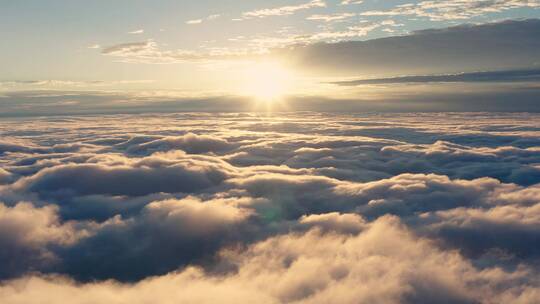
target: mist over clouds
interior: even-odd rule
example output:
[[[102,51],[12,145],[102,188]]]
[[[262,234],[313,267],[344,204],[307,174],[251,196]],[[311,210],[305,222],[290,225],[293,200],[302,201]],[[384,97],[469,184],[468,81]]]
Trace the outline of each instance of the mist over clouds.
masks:
[[[540,127],[538,114],[335,114],[295,113],[275,115],[187,113],[3,119],[0,125],[2,137],[0,181],[0,258],[2,262],[0,296],[5,303],[37,303],[43,299],[53,302],[70,297],[75,302],[194,302],[323,303],[334,301],[345,303],[424,303],[536,303],[540,296],[540,252],[536,245],[540,240]]]

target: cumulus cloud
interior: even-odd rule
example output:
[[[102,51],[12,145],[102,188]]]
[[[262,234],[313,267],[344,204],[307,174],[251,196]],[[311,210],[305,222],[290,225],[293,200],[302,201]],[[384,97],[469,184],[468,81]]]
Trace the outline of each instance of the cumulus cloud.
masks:
[[[183,162],[179,159],[174,161],[158,157],[148,157],[134,162],[129,159],[120,157],[111,159],[109,163],[95,164],[90,163],[82,164],[68,164],[45,169],[34,175],[18,180],[13,187],[18,190],[45,193],[52,195],[57,192],[70,191],[81,194],[141,195],[162,192],[188,192],[200,190],[220,183],[228,174],[227,166],[223,166],[216,160],[191,159],[187,158]]]
[[[194,197],[187,197],[180,200],[172,199],[161,201],[155,201],[146,205],[136,217],[118,220],[105,224],[92,235],[70,246],[65,246],[56,252],[63,262],[56,270],[82,280],[105,279],[112,278],[125,281],[139,280],[154,275],[162,275],[191,263],[207,264],[211,262],[214,254],[223,247],[239,244],[250,237],[249,223],[246,222],[250,214],[249,210],[240,209],[234,206],[235,201],[230,199],[219,199],[204,201]],[[132,248],[135,243],[137,248]]]
[[[0,168],[0,185],[3,184],[9,183],[11,181],[12,175],[12,174],[4,169]]]
[[[235,302],[281,303],[374,302],[387,303],[537,303],[539,294],[540,253],[535,245],[540,241],[540,157],[537,114],[456,113],[374,114],[283,113],[275,117],[248,113],[171,113],[166,114],[72,116],[1,120],[2,144],[0,179],[0,260],[5,266],[0,271],[0,297],[6,304],[44,300],[55,302],[57,298],[92,299],[98,302],[135,302],[160,301],[159,294],[168,296],[162,301],[213,302],[225,299]]]
[[[26,268],[26,271],[31,270],[35,267],[47,267],[56,262],[56,257],[50,246],[73,243],[87,232],[83,229],[76,229],[75,223],[62,223],[57,214],[57,207],[53,205],[37,208],[28,202],[21,202],[12,207],[7,206],[0,202],[0,259],[4,265],[0,271],[0,279],[3,279],[23,274]]]
[[[294,233],[277,237],[255,244],[243,253],[230,252],[222,254],[239,268],[234,273],[225,275],[212,275],[195,268],[191,268],[164,276],[146,279],[134,285],[124,285],[107,282],[78,285],[68,279],[60,277],[28,277],[12,281],[0,288],[0,294],[6,303],[32,302],[44,299],[55,301],[69,296],[78,304],[79,299],[112,302],[183,301],[197,303],[211,303],[218,301],[272,303],[290,302],[305,303],[323,303],[337,300],[341,303],[365,303],[375,301],[379,303],[410,303],[427,302],[472,303],[483,302],[502,303],[506,301],[532,303],[538,296],[538,283],[527,268],[519,268],[512,271],[493,267],[480,271],[456,253],[441,251],[428,242],[417,238],[393,217],[384,217],[372,223],[362,233],[351,235],[323,234],[315,228],[305,233]],[[530,280],[530,285],[520,286],[521,280]]]
[[[125,150],[130,153],[150,153],[158,151],[180,149],[186,152],[194,154],[212,152],[217,152],[231,149],[235,146],[218,137],[214,137],[206,135],[198,135],[191,133],[187,134],[182,136],[165,138],[159,137],[155,140],[150,141],[137,144],[137,138],[133,138],[126,142],[116,146],[117,147],[125,147]]]

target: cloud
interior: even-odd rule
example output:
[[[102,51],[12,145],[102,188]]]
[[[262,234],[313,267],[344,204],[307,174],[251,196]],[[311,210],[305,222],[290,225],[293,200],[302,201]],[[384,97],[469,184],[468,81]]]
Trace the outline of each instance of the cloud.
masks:
[[[523,70],[512,70],[498,71],[478,72],[442,75],[419,75],[395,77],[385,78],[365,79],[348,81],[336,82],[334,84],[345,86],[351,86],[373,84],[398,84],[402,83],[406,84],[417,83],[430,83],[437,82],[441,83],[446,82],[536,82],[540,81],[540,70],[536,69],[525,69]]]
[[[346,5],[357,4],[361,4],[365,1],[361,0],[343,0],[341,3],[341,5]]]
[[[341,303],[372,302],[391,303],[448,302],[454,303],[501,302],[534,302],[538,295],[538,285],[530,269],[522,267],[512,270],[490,268],[480,271],[456,253],[441,251],[425,240],[417,238],[393,217],[384,217],[372,223],[361,233],[352,235],[324,234],[315,229],[302,233],[280,236],[255,244],[243,253],[229,253],[224,256],[237,266],[235,273],[224,275],[213,275],[196,268],[189,268],[183,271],[145,280],[133,285],[119,284],[108,281],[81,285],[63,277],[28,277],[12,281],[0,288],[0,294],[6,303],[16,303],[23,301],[30,303],[44,299],[57,301],[69,296],[75,301],[122,302],[143,303],[149,301],[174,301],[208,303],[218,301],[272,303],[284,302],[311,303],[323,303],[337,300]],[[530,280],[530,285],[520,286],[522,280]]]
[[[463,25],[449,28],[419,31],[409,35],[362,41],[350,41],[331,44],[314,44],[280,52],[282,56],[298,66],[306,70],[339,73],[343,76],[355,73],[358,77],[358,71],[365,75],[382,75],[386,76],[405,75],[452,74],[468,72],[523,69],[532,67],[540,61],[539,54],[540,45],[537,39],[540,20],[535,19],[518,21],[507,21],[477,25]],[[455,45],[460,45],[460,52],[455,52]]]
[[[182,136],[161,138],[161,136],[155,140],[145,141],[145,138],[131,138],[128,142],[115,146],[118,148],[123,148],[129,153],[141,154],[142,153],[151,154],[157,151],[166,151],[180,149],[189,153],[195,154],[211,152],[217,152],[229,150],[234,146],[221,138],[204,135],[198,135],[191,133],[189,133]],[[142,140],[146,142],[137,143]]]
[[[49,246],[54,245],[69,244],[74,242],[86,233],[83,229],[77,230],[74,223],[61,223],[57,213],[57,207],[53,205],[40,208],[34,207],[31,203],[25,202],[20,202],[11,208],[0,202],[0,227],[2,232],[0,234],[0,259],[4,266],[0,271],[0,279],[5,279],[23,274],[22,270],[39,266],[44,268],[56,262],[56,256]]]
[[[12,174],[4,169],[0,168],[0,185],[2,184],[6,184],[10,182],[12,178]]]
[[[144,32],[144,30],[142,29],[138,29],[140,30],[136,30],[128,32],[128,34],[143,34]]]
[[[158,48],[158,44],[153,41],[142,42],[126,43],[104,48],[101,54],[117,57],[127,62],[136,62],[159,63],[171,63],[197,59],[202,58],[194,52],[178,50],[174,51],[163,51]]]
[[[215,20],[221,17],[221,15],[219,14],[212,14],[203,19],[195,19],[186,21],[186,24],[191,25],[202,24],[205,20],[208,21]]]
[[[240,40],[245,43],[239,48],[204,48],[196,50],[167,49],[153,40],[119,44],[102,49],[102,54],[114,57],[123,62],[166,64],[189,62],[245,60],[270,57],[285,61],[289,66],[319,75],[358,76],[358,72],[375,77],[381,76],[451,74],[482,71],[511,70],[530,68],[540,62],[538,36],[538,19],[520,20],[512,20],[475,25],[463,25],[439,29],[424,30],[405,35],[362,41],[354,41],[376,30],[381,30],[403,26],[394,20],[387,19],[370,23],[363,21],[337,29],[326,28],[321,30],[299,34],[286,31],[276,35],[244,37]],[[307,17],[308,19],[329,22],[336,22],[349,17],[349,13],[330,15],[315,14]],[[462,46],[460,52],[456,53],[454,49],[455,44]],[[515,56],[506,56],[511,53]]]
[[[134,162],[123,157],[112,158],[108,163],[96,164],[89,163],[83,164],[68,164],[51,168],[46,168],[35,175],[21,179],[13,186],[18,189],[47,194],[65,191],[73,191],[79,194],[143,195],[161,192],[167,192],[171,193],[196,191],[219,184],[228,174],[227,166],[223,166],[217,160],[185,158],[184,163],[179,159],[172,161],[157,156],[145,158]]]
[[[282,113],[270,116],[251,113],[169,113],[165,114],[60,116],[6,119],[0,121],[3,145],[0,175],[0,261],[8,266],[1,269],[0,297],[7,303],[70,296],[75,299],[94,299],[99,302],[147,301],[146,297],[164,294],[175,301],[216,302],[216,294],[238,303],[255,298],[260,302],[326,303],[338,295],[340,302],[416,303],[449,301],[453,303],[504,302],[536,302],[540,285],[538,281],[540,253],[535,245],[539,240],[540,154],[536,113],[521,113]]]
[[[192,19],[194,20],[190,20],[186,21],[186,24],[191,25],[200,24],[204,21],[201,19]]]
[[[326,7],[326,3],[321,0],[312,0],[312,1],[305,3],[297,5],[284,6],[275,8],[269,8],[256,10],[245,12],[242,15],[243,19],[259,18],[263,18],[273,16],[278,16],[291,15],[299,11],[314,8]]]
[[[203,52],[179,49],[175,50],[164,50],[154,41],[151,40],[142,42],[125,43],[111,46],[103,49],[101,54],[116,57],[124,62],[158,64],[169,64],[190,61],[198,61],[221,60],[246,58],[253,54],[244,49],[236,50],[230,50],[226,49],[220,50],[210,50],[207,52]]]
[[[86,81],[74,80],[60,80],[50,79],[48,80],[12,80],[0,81],[0,88],[4,87],[9,90],[23,90],[31,88],[53,89],[70,88],[77,88],[79,89],[91,87],[98,87],[117,86],[137,84],[145,84],[152,83],[152,80],[90,80]]]
[[[335,113],[354,112],[447,112],[451,111],[494,112],[540,112],[540,106],[536,101],[540,92],[535,83],[513,83],[502,84],[496,83],[486,86],[473,83],[468,86],[457,84],[448,83],[439,85],[433,84],[429,88],[414,86],[409,90],[404,86],[370,86],[368,91],[364,90],[340,97],[329,97],[324,95],[302,96],[288,96],[283,103],[272,105],[275,112],[318,111]],[[123,92],[69,90],[22,90],[20,91],[7,91],[4,96],[0,96],[3,105],[0,109],[0,117],[23,117],[61,114],[65,115],[98,114],[169,113],[190,111],[195,112],[231,113],[251,111],[260,112],[265,110],[258,106],[254,99],[243,96],[229,96],[188,93],[176,91],[151,91]],[[340,77],[334,80],[344,80]]]
[[[331,22],[342,21],[350,18],[351,17],[356,16],[356,14],[350,13],[340,13],[342,14],[322,15],[312,15],[306,18],[307,20],[311,20],[327,22]]]
[[[537,242],[540,238],[538,231],[539,223],[539,210],[540,206],[536,204],[531,206],[515,205],[498,206],[487,210],[460,208],[452,210],[442,211],[426,215],[426,218],[435,222],[430,228],[454,247],[463,248],[464,253],[470,256],[493,263],[493,260],[513,261],[517,264],[528,258],[534,262],[540,260],[540,250],[528,246],[532,242]],[[515,235],[521,235],[518,239],[514,238]]]
[[[424,17],[434,21],[455,20],[469,19],[474,17],[501,12],[512,9],[525,8],[536,8],[540,7],[540,2],[536,0],[513,0],[509,1],[493,0],[445,0],[443,1],[423,1],[416,3],[401,4],[390,10],[374,10],[361,13],[361,15],[368,16],[411,16]]]
[[[66,246],[57,252],[63,262],[58,271],[83,280],[102,280],[112,278],[125,281],[134,281],[143,279],[151,275],[162,275],[186,265],[211,263],[214,254],[223,247],[242,242],[250,233],[247,221],[250,211],[240,209],[231,204],[236,201],[228,199],[218,199],[204,202],[191,196],[180,200],[172,199],[161,201],[155,201],[146,205],[136,217],[124,220],[118,220],[104,225],[92,235],[70,246]],[[132,247],[134,243],[138,243],[136,251]],[[132,265],[138,265],[135,269]]]

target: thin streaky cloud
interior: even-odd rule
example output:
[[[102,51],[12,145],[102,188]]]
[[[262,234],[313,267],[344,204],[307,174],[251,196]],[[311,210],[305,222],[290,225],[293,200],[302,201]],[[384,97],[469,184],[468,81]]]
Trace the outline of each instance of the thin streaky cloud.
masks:
[[[444,0],[442,1],[424,1],[417,3],[410,3],[399,5],[391,9],[385,10],[373,10],[360,13],[364,16],[412,16],[428,18],[433,21],[456,20],[462,20],[493,13],[501,12],[512,9],[525,8],[536,8],[540,7],[540,0],[512,0],[508,1],[496,0]]]
[[[320,21],[325,22],[330,22],[343,21],[352,17],[356,16],[356,14],[354,13],[338,13],[340,14],[322,15],[318,14],[314,15],[312,15],[306,18],[308,20]]]
[[[304,4],[285,6],[274,8],[269,8],[261,9],[245,12],[242,15],[244,19],[257,18],[263,18],[273,16],[280,16],[291,15],[299,11],[314,8],[322,8],[327,6],[325,1],[319,0],[313,0]]]
[[[186,21],[186,24],[191,25],[200,24],[204,21],[201,19],[192,19],[194,20],[190,20]]]
[[[359,4],[363,4],[364,1],[362,0],[344,0],[339,4],[344,5]]]
[[[143,29],[140,29],[136,30],[128,32],[128,34],[143,34],[144,32],[144,30]]]
[[[540,69],[524,69],[520,70],[491,71],[441,75],[417,75],[385,78],[363,79],[348,81],[333,82],[333,84],[343,86],[350,86],[376,84],[395,84],[418,83],[443,83],[466,82],[535,82],[540,81]]]
[[[186,24],[191,25],[202,24],[206,19],[206,21],[210,21],[215,20],[221,17],[221,14],[212,14],[203,19],[195,19],[186,21]]]

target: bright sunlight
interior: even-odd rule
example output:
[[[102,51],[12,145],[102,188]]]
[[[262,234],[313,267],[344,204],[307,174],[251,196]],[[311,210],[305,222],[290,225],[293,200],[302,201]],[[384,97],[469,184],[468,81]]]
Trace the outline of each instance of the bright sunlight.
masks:
[[[292,73],[277,62],[259,62],[248,67],[244,70],[241,91],[242,94],[252,96],[261,101],[270,102],[282,99],[286,95],[291,91],[294,77]]]

